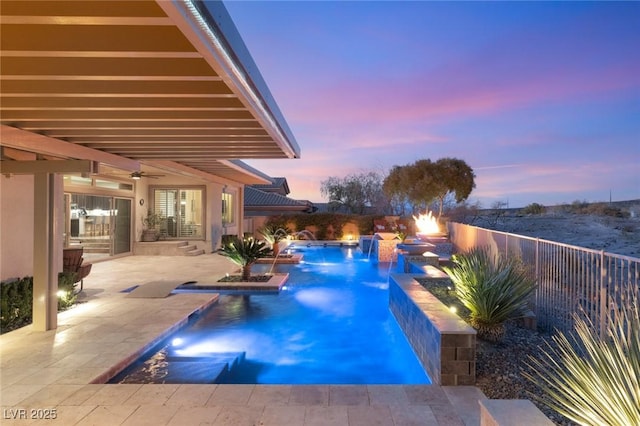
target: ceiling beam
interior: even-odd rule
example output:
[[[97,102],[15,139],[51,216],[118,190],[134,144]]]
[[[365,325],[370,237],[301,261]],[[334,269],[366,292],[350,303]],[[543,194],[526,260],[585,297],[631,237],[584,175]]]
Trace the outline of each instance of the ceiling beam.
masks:
[[[60,156],[76,159],[93,160],[126,170],[139,171],[140,167],[140,163],[136,160],[115,155],[105,152],[66,142],[45,136],[4,125],[0,125],[0,145],[21,150],[47,155]]]
[[[98,163],[90,160],[66,160],[50,161],[46,160],[24,161],[9,161],[3,160],[0,167],[3,174],[25,174],[48,173],[98,173],[99,169]]]

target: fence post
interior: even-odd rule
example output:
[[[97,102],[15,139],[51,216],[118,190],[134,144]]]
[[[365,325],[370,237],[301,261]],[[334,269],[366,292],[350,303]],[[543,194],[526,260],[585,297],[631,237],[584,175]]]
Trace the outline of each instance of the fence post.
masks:
[[[600,250],[600,260],[601,264],[600,273],[600,304],[599,327],[599,335],[601,338],[606,335],[606,326],[609,313],[608,304],[608,272],[607,268],[605,264],[605,254],[604,250]]]
[[[504,248],[505,253],[505,257],[508,261],[509,257],[509,235],[508,232],[505,236],[505,250]]]

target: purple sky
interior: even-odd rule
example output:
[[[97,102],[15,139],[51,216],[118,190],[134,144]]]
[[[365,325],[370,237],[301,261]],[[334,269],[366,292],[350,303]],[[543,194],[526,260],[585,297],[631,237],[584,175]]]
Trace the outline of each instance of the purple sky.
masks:
[[[457,157],[466,161],[476,172],[476,188],[468,199],[489,207],[496,201],[508,202],[511,208],[535,202],[550,205],[578,200],[597,201],[619,200],[640,199],[640,2],[631,2],[333,2],[286,1],[280,2],[226,1],[227,8],[303,151],[301,160],[247,160],[249,164],[270,175],[287,177],[293,198],[322,202],[320,183],[328,177],[372,170],[387,172],[395,165],[404,165],[423,158]]]

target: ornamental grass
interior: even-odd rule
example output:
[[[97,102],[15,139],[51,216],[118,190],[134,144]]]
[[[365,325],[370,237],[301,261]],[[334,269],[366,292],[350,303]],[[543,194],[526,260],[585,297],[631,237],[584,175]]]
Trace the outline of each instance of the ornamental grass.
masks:
[[[522,373],[530,380],[538,385],[544,392],[540,395],[531,396],[579,425],[600,425],[617,426],[640,425],[640,318],[638,306],[638,295],[628,305],[629,309],[615,309],[609,314],[605,332],[602,338],[597,334],[598,326],[583,315],[574,314],[575,326],[575,334],[567,335],[560,333],[553,337],[556,346],[547,345],[540,360],[530,356],[528,364],[530,371]]]
[[[504,322],[508,320],[524,316],[529,309],[529,302],[536,288],[535,281],[529,276],[520,259],[513,257],[507,258],[499,254],[493,254],[489,248],[479,247],[452,257],[453,266],[443,268],[451,278],[455,286],[456,295],[461,302],[470,312],[469,322],[477,331],[479,338],[498,343],[504,336],[505,331]]]

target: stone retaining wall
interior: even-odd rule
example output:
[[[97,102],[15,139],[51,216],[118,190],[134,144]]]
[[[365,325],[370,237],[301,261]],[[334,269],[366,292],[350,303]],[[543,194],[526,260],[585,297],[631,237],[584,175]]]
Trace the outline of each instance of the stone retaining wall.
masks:
[[[476,339],[476,331],[451,311],[439,300],[417,282],[412,274],[391,274],[389,286],[389,307],[406,336],[418,358],[434,384],[446,386],[457,385],[475,385],[476,371],[475,357]]]

